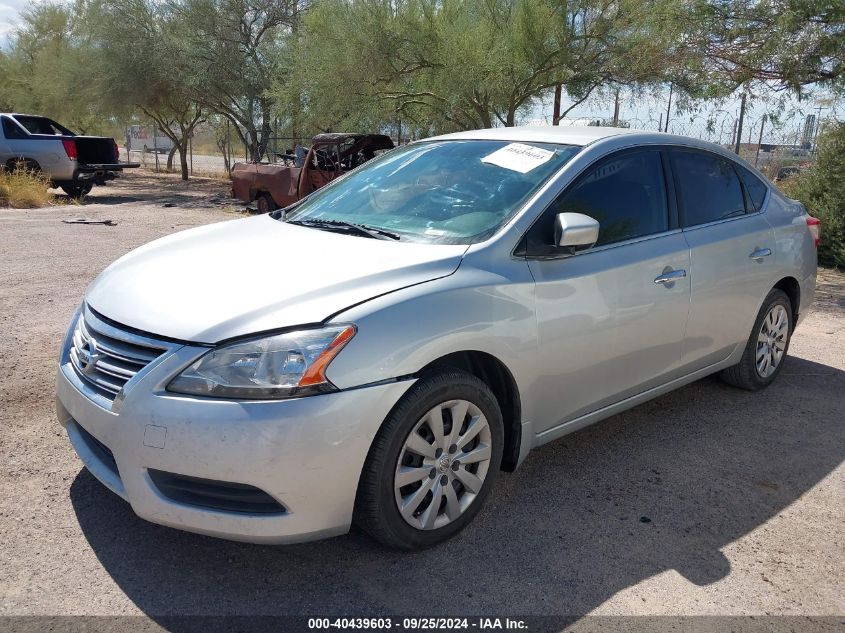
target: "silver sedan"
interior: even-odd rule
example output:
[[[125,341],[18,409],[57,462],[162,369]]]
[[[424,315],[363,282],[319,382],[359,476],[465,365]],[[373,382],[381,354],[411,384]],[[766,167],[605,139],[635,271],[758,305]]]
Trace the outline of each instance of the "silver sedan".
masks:
[[[480,130],[428,139],[388,152],[281,212],[176,233],[131,252],[107,268],[90,286],[62,346],[57,388],[58,418],[87,468],[143,518],[160,524],[219,537],[256,542],[288,543],[342,534],[355,523],[386,545],[410,550],[434,545],[462,530],[478,514],[499,472],[513,470],[538,446],[714,372],[741,389],[766,388],[783,368],[791,334],[813,301],[820,224],[801,205],[785,197],[744,161],[716,146],[692,139],[616,129],[547,127]]]

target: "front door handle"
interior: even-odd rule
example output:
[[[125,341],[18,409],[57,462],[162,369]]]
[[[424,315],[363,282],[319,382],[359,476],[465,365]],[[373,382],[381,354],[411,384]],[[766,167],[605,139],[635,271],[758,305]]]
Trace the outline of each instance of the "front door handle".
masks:
[[[772,253],[771,249],[767,248],[762,248],[754,251],[749,255],[750,259],[759,260],[763,258],[771,255]]]
[[[679,269],[681,270],[674,270],[663,273],[654,279],[654,284],[671,284],[678,280],[687,276],[686,270]]]

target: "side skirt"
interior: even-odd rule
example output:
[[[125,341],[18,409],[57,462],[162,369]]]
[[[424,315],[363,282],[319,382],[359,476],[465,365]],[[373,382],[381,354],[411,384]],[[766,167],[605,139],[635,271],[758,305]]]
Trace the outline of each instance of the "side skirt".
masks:
[[[662,395],[712,374],[737,363],[737,354],[733,352],[728,358],[662,385],[648,390],[574,419],[542,432],[534,436],[533,447],[537,447],[564,436]]]

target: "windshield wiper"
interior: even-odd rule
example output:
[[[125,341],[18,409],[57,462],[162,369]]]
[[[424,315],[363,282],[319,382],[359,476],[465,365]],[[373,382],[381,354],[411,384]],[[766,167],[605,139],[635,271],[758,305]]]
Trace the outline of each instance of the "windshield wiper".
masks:
[[[353,233],[360,236],[386,240],[401,240],[399,235],[385,230],[356,223],[352,223],[336,220],[307,219],[299,220],[286,220],[290,223],[305,226]]]

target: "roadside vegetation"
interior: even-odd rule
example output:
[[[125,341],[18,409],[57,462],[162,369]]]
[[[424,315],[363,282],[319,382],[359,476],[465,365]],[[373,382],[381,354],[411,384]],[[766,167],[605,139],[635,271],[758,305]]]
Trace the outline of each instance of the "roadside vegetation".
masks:
[[[47,206],[53,203],[56,198],[47,190],[51,183],[40,173],[21,167],[13,170],[0,170],[0,207],[23,208],[37,208]]]
[[[845,4],[831,0],[475,0],[89,0],[83,2],[46,1],[32,4],[0,53],[0,110],[28,111],[51,116],[84,133],[112,133],[127,124],[154,125],[174,142],[175,152],[167,162],[177,161],[183,178],[188,179],[188,143],[200,126],[213,128],[216,145],[258,161],[269,148],[288,147],[321,131],[383,132],[404,139],[479,127],[513,125],[529,116],[540,103],[554,100],[556,120],[593,95],[673,93],[676,114],[696,101],[806,93],[821,89],[838,100],[845,90]]]
[[[816,161],[808,171],[779,184],[784,193],[802,202],[810,214],[820,219],[822,223],[822,237],[819,247],[819,263],[828,266],[834,266],[845,269],[845,122],[828,125],[820,134]]]

